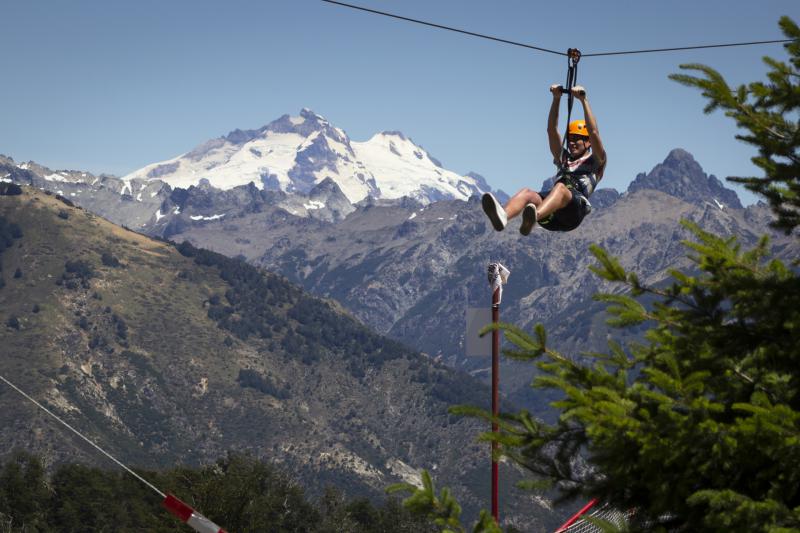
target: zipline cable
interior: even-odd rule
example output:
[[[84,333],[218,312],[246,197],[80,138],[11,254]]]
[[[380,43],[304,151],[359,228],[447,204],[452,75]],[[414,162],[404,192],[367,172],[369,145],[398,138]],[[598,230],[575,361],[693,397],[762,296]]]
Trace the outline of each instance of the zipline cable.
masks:
[[[162,498],[167,498],[166,494],[129,468],[125,465],[70,425],[19,388],[0,374],[0,379],[9,386],[59,422],[86,442],[95,448],[154,491]]]
[[[367,8],[333,0],[321,0],[324,2],[350,8],[401,20],[415,23],[481,38],[512,45],[549,53],[564,56],[566,53],[535,46],[495,37],[455,28],[389,13]]]
[[[609,52],[591,53],[583,54],[583,57],[612,56],[616,55],[641,54],[646,53],[665,52],[687,50],[715,48],[741,46],[769,44],[782,43],[786,43],[796,41],[793,39],[782,39],[778,40],[770,40],[722,44],[702,45],[666,48]]]
[[[228,533],[216,524],[173,495],[164,493],[152,484],[103,449],[26,393],[0,374],[0,379],[17,392],[78,436],[158,494],[162,500],[162,505],[172,514],[178,518],[184,523],[199,533]]]
[[[445,30],[516,46],[563,56],[567,55],[566,53],[532,45],[478,33],[420,20],[333,0],[320,0],[327,3],[410,22]],[[585,53],[582,57],[594,57],[639,54],[715,48],[783,43],[795,42],[795,39],[779,39],[775,40],[755,41],[678,47],[622,51],[590,53]]]

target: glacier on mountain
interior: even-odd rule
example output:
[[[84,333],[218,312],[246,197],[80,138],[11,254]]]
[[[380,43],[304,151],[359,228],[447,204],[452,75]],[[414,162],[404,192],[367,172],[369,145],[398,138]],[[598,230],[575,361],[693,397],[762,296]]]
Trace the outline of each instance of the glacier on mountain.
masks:
[[[258,188],[306,195],[327,178],[332,179],[352,204],[370,197],[380,199],[395,199],[408,196],[425,204],[442,199],[466,199],[489,188],[479,175],[461,175],[443,168],[438,161],[402,133],[390,131],[382,132],[363,142],[352,141],[342,129],[333,126],[323,117],[304,107],[299,116],[286,115],[257,130],[234,130],[226,136],[205,142],[189,152],[168,160],[150,164],[121,178],[128,185],[132,180],[153,181],[158,180],[174,187],[187,188],[205,179],[216,189],[226,190],[252,182]]]

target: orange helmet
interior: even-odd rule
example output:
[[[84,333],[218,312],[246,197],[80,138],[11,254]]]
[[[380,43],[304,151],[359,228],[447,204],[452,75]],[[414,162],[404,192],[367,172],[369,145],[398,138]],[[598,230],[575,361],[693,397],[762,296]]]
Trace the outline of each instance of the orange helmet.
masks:
[[[580,136],[589,137],[587,129],[585,120],[575,120],[570,122],[568,128],[568,134],[578,135]]]

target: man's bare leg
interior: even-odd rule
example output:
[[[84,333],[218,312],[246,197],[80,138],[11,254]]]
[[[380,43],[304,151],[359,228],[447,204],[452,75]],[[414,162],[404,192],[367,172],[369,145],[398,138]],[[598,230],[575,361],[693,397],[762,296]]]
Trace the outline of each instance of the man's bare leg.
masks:
[[[540,220],[565,207],[572,201],[572,192],[566,186],[561,183],[557,183],[546,197],[537,204],[533,202],[537,207],[537,219]]]
[[[520,214],[520,213],[527,204],[531,203],[538,206],[543,202],[542,198],[537,192],[527,188],[523,188],[518,192],[509,200],[504,208],[509,219],[513,218]]]
[[[493,224],[496,230],[500,231],[505,228],[507,221],[517,216],[530,204],[534,205],[538,209],[528,208],[531,212],[524,215],[529,218],[524,220],[520,230],[523,235],[527,235],[538,220],[545,218],[554,212],[568,205],[572,198],[572,192],[561,183],[557,183],[544,200],[537,192],[527,188],[522,189],[509,199],[505,206],[501,207],[490,193],[485,193],[482,198],[483,207]]]

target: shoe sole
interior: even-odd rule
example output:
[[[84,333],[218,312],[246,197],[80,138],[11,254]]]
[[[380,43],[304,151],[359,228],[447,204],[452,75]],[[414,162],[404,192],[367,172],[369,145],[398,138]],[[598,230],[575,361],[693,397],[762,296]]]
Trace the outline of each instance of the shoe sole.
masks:
[[[529,235],[532,230],[536,224],[537,212],[535,206],[531,204],[527,204],[523,210],[522,215],[523,220],[519,230],[521,234],[526,236]]]
[[[484,211],[490,220],[493,226],[496,231],[502,231],[505,227],[500,218],[497,211],[496,204],[493,198],[487,194],[482,197],[482,206]]]

